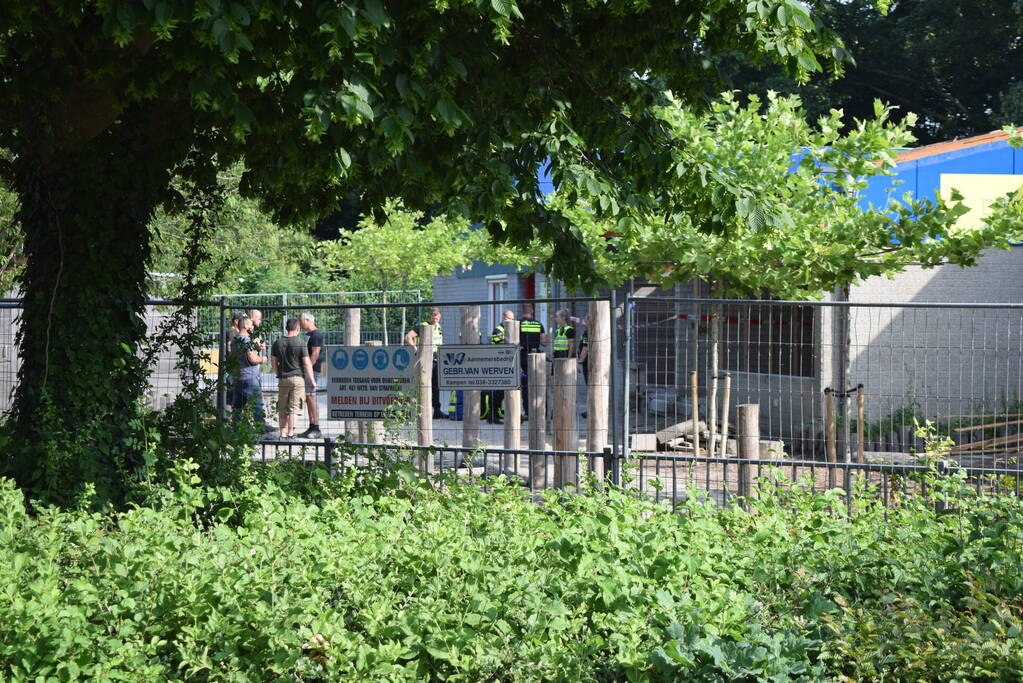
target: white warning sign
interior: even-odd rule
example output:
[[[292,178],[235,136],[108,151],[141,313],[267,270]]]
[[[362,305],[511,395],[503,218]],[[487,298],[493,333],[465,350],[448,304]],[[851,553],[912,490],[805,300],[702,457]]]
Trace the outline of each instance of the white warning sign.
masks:
[[[520,374],[519,351],[516,345],[441,345],[438,350],[437,355],[439,390],[513,390],[520,388]]]
[[[388,407],[400,400],[413,396],[414,368],[414,355],[408,346],[326,346],[328,420],[376,421],[383,420]]]

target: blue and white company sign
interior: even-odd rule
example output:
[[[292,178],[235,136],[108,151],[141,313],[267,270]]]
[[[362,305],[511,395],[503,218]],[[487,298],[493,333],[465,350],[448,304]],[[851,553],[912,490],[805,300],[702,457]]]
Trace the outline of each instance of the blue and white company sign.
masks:
[[[513,345],[441,345],[437,351],[439,390],[512,390],[520,388],[520,369],[518,348]]]

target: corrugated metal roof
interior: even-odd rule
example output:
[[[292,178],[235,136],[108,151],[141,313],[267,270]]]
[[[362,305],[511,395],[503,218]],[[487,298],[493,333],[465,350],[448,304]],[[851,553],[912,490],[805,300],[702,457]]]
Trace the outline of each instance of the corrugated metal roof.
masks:
[[[937,143],[904,151],[897,158],[895,162],[899,163],[957,151],[1008,139],[1006,131],[999,130],[971,137]],[[1023,127],[1017,130],[1023,131]]]

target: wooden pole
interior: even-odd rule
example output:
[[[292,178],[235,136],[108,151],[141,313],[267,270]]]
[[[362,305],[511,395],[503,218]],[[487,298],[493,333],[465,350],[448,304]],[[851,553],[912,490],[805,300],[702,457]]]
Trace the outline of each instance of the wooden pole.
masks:
[[[421,446],[433,446],[432,373],[434,353],[432,325],[421,325],[418,338],[418,350],[416,355],[417,371],[418,410],[417,419],[417,443]],[[428,454],[417,455],[417,465],[421,471],[433,472],[432,459]]]
[[[608,444],[608,431],[611,360],[610,337],[611,313],[609,300],[592,301],[589,306],[589,378],[584,378],[587,382],[587,435],[586,450],[591,453],[602,453]],[[599,482],[604,479],[604,456],[589,456],[589,469]]]
[[[504,404],[505,408],[504,425],[504,449],[517,450],[521,448],[521,389],[505,391]],[[520,323],[516,320],[505,320],[503,323],[505,330],[506,343],[516,345],[520,343]],[[518,456],[510,456],[505,458],[502,464],[502,471],[518,472]],[[531,415],[530,420],[536,420],[537,416]],[[542,414],[538,419],[543,420]],[[496,406],[491,408],[496,411]]]
[[[737,406],[737,423],[736,427],[737,445],[737,455],[740,460],[760,459],[759,449],[760,436],[759,427],[759,404],[743,404]],[[745,462],[741,462],[739,466],[738,484],[739,496],[745,498],[750,496],[750,486],[749,465]]]
[[[578,452],[578,436],[576,432],[576,401],[577,363],[575,358],[560,358],[554,360],[555,378],[554,420],[553,425],[554,434],[553,445],[555,451]],[[562,488],[569,484],[578,484],[577,469],[578,456],[555,456],[555,487]]]
[[[691,399],[692,407],[691,416],[693,428],[693,450],[695,457],[700,455],[699,413],[698,398],[698,374],[696,370],[692,370],[690,374]]]
[[[344,345],[349,346],[357,346],[361,345],[361,309],[353,308],[349,308],[344,310]],[[343,426],[343,432],[348,439],[357,439],[358,435],[359,423],[355,421],[346,421]]]
[[[530,454],[530,485],[533,490],[546,488],[546,420],[542,418],[546,413],[547,379],[546,357],[544,353],[529,353],[528,358],[529,394],[529,412],[531,416],[528,429],[528,449],[535,452]]]
[[[726,457],[727,453],[726,448],[728,435],[729,409],[731,389],[731,378],[730,374],[725,374],[724,379],[721,425],[721,436],[719,453],[722,458]]]
[[[859,384],[856,389],[857,425],[857,462],[861,464],[865,463],[865,405],[864,388],[862,384]]]
[[[473,448],[479,445],[480,437],[480,411],[481,391],[463,391],[463,419],[462,428],[463,434],[462,443],[463,447]],[[478,305],[461,307],[461,343],[466,344],[480,344],[480,309]]]
[[[833,397],[831,388],[824,389],[825,413],[825,429],[826,449],[827,459],[829,463],[828,472],[828,487],[833,489],[836,485],[836,470],[834,465],[837,461],[837,439]]]
[[[719,367],[720,363],[719,353],[720,322],[722,306],[719,302],[710,305],[709,336],[709,350],[710,378],[707,410],[709,434],[707,448],[708,455],[713,456],[715,452],[715,438],[717,434],[718,406]],[[716,283],[712,281],[709,285],[710,290],[714,293]]]

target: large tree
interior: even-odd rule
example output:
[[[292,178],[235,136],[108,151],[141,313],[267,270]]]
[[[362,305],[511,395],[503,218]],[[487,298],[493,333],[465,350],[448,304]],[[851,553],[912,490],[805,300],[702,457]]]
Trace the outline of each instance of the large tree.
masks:
[[[173,174],[195,190],[214,187],[217,170],[244,160],[243,194],[261,198],[281,221],[324,216],[353,188],[360,188],[365,207],[377,207],[386,196],[402,197],[411,208],[441,202],[519,243],[538,233],[578,257],[559,260],[558,276],[577,281],[590,264],[564,218],[540,204],[536,168],[549,157],[558,183],[612,199],[621,210],[641,210],[667,170],[678,164],[686,146],[666,137],[652,110],[669,89],[686,100],[704,91],[716,55],[729,50],[782,63],[793,73],[819,68],[818,54],[832,61],[838,38],[799,0],[701,0],[679,3],[508,0],[435,2],[279,0],[28,0],[0,4],[0,146],[13,155],[2,171],[20,200],[19,220],[25,231],[24,316],[20,340],[22,362],[5,467],[29,491],[73,497],[85,482],[95,482],[102,498],[119,498],[123,477],[136,469],[132,421],[144,375],[134,352],[144,330],[139,317],[150,245],[149,221],[157,207],[174,202]]]
[[[870,115],[875,98],[897,107],[896,118],[912,113],[918,114],[913,131],[920,142],[929,143],[984,133],[1009,123],[1023,124],[1023,4],[1017,0],[892,0],[883,12],[873,0],[850,0],[827,3],[823,11],[827,24],[841,34],[855,63],[836,79],[822,73],[801,84],[773,66],[758,67],[742,57],[726,57],[720,64],[732,87],[763,95],[768,89],[801,95],[811,116],[826,113],[831,107],[842,107],[849,115],[862,118]]]

